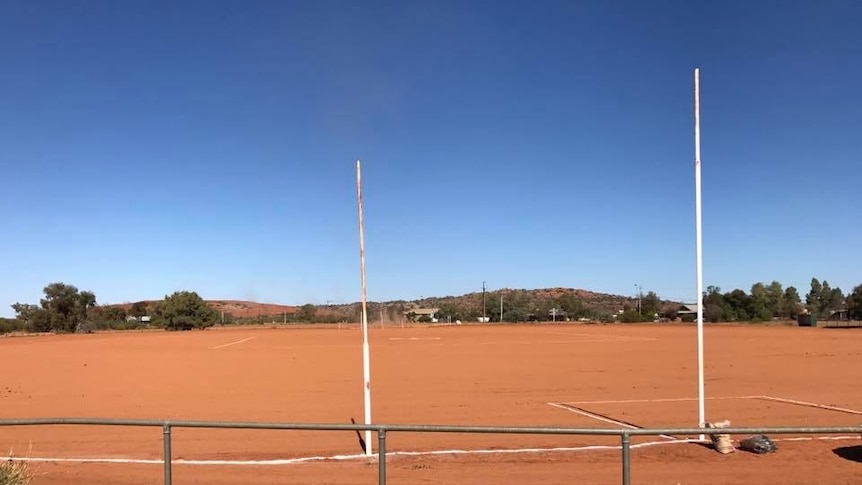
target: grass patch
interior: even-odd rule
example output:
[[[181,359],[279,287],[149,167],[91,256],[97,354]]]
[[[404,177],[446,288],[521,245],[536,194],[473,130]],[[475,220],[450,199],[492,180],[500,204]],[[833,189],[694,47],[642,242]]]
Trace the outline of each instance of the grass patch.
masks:
[[[29,485],[33,479],[33,474],[27,461],[13,459],[11,451],[10,456],[8,460],[0,462],[0,485]]]

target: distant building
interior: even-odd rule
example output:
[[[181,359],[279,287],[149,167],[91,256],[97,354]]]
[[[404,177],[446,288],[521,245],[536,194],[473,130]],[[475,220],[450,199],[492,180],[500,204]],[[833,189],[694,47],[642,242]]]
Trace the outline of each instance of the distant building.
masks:
[[[846,309],[840,309],[842,310],[833,311],[826,320],[833,321],[850,321],[849,315],[849,311]]]
[[[697,304],[682,304],[676,314],[681,318],[685,315],[697,315]]]
[[[126,321],[128,322],[132,322],[139,321],[142,323],[150,323],[151,321],[151,317],[146,315],[139,318],[134,316],[129,315],[131,316],[127,316]]]
[[[415,308],[404,312],[404,316],[411,321],[429,321],[433,323],[437,323],[438,319],[436,314],[439,312],[439,308]]]

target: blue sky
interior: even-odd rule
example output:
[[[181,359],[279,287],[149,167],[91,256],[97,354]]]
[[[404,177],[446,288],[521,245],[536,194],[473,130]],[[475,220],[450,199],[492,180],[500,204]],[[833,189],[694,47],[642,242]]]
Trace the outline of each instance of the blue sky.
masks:
[[[354,162],[363,159],[369,298],[375,300],[465,293],[482,288],[566,286],[631,295],[635,284],[675,299],[695,299],[692,69],[702,68],[705,281],[728,290],[775,279],[806,291],[812,275],[848,290],[862,281],[858,139],[862,128],[862,28],[862,5],[857,2],[281,2],[201,2],[23,1],[0,2],[0,211],[4,229],[0,244],[0,315],[11,316],[11,302],[36,302],[47,282],[61,281],[94,291],[102,304],[160,297],[187,288],[211,299],[233,298],[294,304],[355,301],[360,299]]]

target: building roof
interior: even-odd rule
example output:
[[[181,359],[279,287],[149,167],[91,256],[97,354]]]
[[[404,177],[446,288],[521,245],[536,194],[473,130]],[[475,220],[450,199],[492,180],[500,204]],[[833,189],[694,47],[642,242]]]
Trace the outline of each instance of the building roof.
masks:
[[[404,312],[404,315],[412,313],[416,315],[432,315],[438,312],[440,308],[415,308]]]
[[[679,311],[676,313],[696,313],[697,311],[697,305],[695,304],[682,304],[680,307]]]

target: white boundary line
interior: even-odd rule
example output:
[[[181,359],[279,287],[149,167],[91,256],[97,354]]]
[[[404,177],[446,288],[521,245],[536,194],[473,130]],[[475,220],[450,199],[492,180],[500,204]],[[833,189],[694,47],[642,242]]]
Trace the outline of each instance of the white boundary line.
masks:
[[[209,350],[215,350],[243,343],[255,338],[255,336],[252,336],[247,338],[228,343],[212,347],[208,347]]]
[[[810,407],[833,411],[858,415],[862,415],[862,411],[815,403],[777,397],[763,395],[752,397],[755,399],[778,402],[788,404]]]
[[[567,340],[541,340],[505,341],[488,341],[480,342],[479,345],[515,344],[522,345],[549,344],[569,344],[592,343],[619,343],[634,342],[634,340],[623,340],[601,339],[571,339]]]
[[[510,449],[490,449],[468,450],[457,449],[422,451],[399,451],[387,452],[387,457],[402,456],[411,457],[418,456],[492,454],[514,454],[599,451],[606,450],[619,450],[621,445],[591,445],[578,447],[532,448]],[[172,460],[172,465],[215,466],[267,466],[290,465],[322,461],[345,461],[368,458],[363,454],[317,456],[286,459],[256,460],[198,460],[178,459]],[[159,459],[109,458],[36,457],[4,457],[0,456],[0,460],[6,461],[76,463],[131,464],[147,464],[162,465],[163,461]],[[773,441],[819,441],[858,440],[859,436],[826,436],[785,438],[773,439]],[[699,443],[703,441],[693,439],[675,439],[671,441],[655,441],[629,445],[631,449],[668,445]],[[375,454],[371,458],[375,458],[379,455]]]
[[[434,341],[441,340],[441,337],[389,337],[388,340],[393,341]]]
[[[602,337],[616,340],[639,341],[657,341],[659,338],[649,337],[632,336],[609,334],[602,334],[580,333],[558,333],[558,335],[570,335],[590,337],[594,338],[597,337]]]
[[[562,402],[562,404],[570,404],[574,405],[587,404],[613,404],[646,403],[677,402],[696,401],[699,399],[697,398],[660,398],[656,399],[638,399],[616,400],[577,401],[570,401]],[[707,397],[706,400],[723,400],[746,399],[757,399],[764,396],[720,396],[718,397]]]
[[[619,421],[596,414],[590,412],[582,409],[576,408],[570,405],[566,405],[565,403],[556,403],[548,402],[548,404],[554,407],[578,414],[610,424],[613,424],[631,429],[642,429],[641,427]],[[671,440],[677,441],[678,439],[672,436],[666,435],[659,435],[660,437]]]

